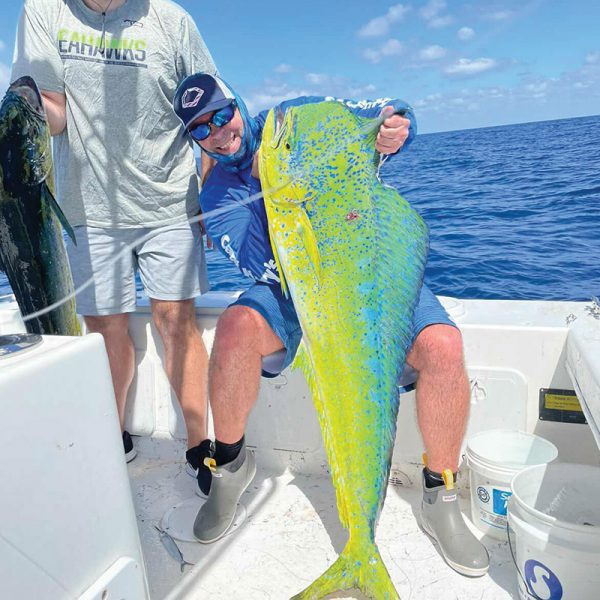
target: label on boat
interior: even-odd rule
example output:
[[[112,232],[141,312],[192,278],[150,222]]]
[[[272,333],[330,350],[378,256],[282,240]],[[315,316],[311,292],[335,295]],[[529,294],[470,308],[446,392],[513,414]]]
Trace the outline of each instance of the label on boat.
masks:
[[[568,423],[586,424],[587,422],[577,396],[573,390],[567,390],[547,388],[541,388],[539,395],[539,419],[549,421]]]

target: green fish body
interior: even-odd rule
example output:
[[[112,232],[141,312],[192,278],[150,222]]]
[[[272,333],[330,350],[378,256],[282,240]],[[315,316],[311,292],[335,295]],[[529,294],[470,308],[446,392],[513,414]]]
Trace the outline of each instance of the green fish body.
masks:
[[[61,223],[73,238],[73,232],[54,197],[54,181],[50,135],[40,93],[34,81],[29,77],[21,77],[10,86],[0,106],[0,269],[5,271],[23,316],[29,315],[62,300],[73,292],[73,283],[62,236]],[[80,335],[80,328],[75,309],[75,302],[73,298],[49,312],[25,322],[29,333],[64,335]]]
[[[373,145],[381,120],[357,117],[339,102],[321,102],[270,113],[265,123],[259,157],[260,178],[267,212],[271,241],[284,287],[292,297],[304,336],[294,365],[302,367],[310,387],[319,417],[334,484],[340,521],[349,531],[348,543],[336,562],[314,583],[294,598],[316,600],[336,591],[358,588],[368,597],[376,600],[399,598],[374,541],[375,527],[385,497],[395,436],[399,398],[397,385],[412,338],[412,318],[420,290],[428,248],[428,231],[422,219],[395,190],[382,184],[378,177],[379,156]]]

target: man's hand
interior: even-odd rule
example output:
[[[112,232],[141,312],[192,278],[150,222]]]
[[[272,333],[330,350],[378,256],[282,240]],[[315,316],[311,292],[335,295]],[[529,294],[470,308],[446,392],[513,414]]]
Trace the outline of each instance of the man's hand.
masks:
[[[376,140],[375,148],[382,154],[392,154],[398,151],[402,146],[408,137],[410,124],[410,120],[394,113],[394,109],[390,106],[386,106],[382,110],[381,114],[385,119],[380,127]]]

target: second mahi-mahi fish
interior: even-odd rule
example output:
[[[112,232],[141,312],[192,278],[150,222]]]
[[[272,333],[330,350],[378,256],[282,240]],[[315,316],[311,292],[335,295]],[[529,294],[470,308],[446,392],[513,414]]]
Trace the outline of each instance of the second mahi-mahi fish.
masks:
[[[11,84],[0,105],[0,269],[5,271],[29,333],[60,335],[80,335],[80,328],[75,309],[72,277],[64,244],[61,224],[74,241],[74,233],[55,198],[52,154],[50,133],[41,95],[33,79],[25,76]]]

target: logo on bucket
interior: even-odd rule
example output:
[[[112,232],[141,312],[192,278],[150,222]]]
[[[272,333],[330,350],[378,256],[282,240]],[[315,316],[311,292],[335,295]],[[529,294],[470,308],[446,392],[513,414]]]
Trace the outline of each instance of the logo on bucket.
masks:
[[[558,578],[548,567],[536,560],[530,559],[525,562],[524,569],[524,577],[527,587],[528,597],[538,600],[561,600],[563,597],[563,588]]]
[[[495,514],[506,516],[507,514],[507,509],[508,501],[512,493],[504,490],[493,488],[493,510]]]
[[[483,503],[488,503],[490,498],[490,497],[489,493],[485,487],[481,486],[480,485],[477,489],[477,493],[479,500]]]

